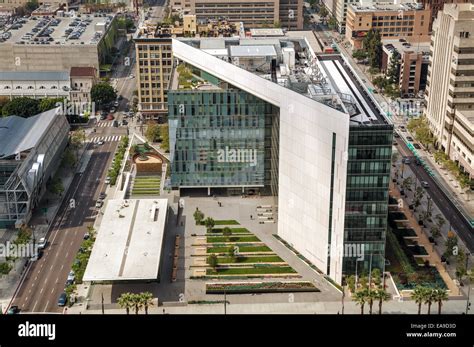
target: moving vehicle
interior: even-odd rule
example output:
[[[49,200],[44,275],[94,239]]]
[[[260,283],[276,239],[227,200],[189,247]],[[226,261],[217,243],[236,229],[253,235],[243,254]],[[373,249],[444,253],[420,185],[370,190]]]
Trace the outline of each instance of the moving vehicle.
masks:
[[[424,188],[429,188],[429,183],[425,181],[422,181],[421,184]]]
[[[40,248],[30,259],[30,261],[34,262],[39,260],[39,258],[40,260],[43,254],[43,252]]]

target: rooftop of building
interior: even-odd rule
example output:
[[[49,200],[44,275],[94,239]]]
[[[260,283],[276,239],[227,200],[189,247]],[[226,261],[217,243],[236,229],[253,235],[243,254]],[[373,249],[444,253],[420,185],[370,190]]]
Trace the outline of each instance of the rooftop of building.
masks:
[[[457,109],[456,112],[457,115],[470,125],[474,127],[474,110],[461,110]]]
[[[60,112],[60,108],[56,108],[28,118],[19,117],[14,115],[2,118],[0,118],[0,159],[7,159],[18,154],[19,153],[30,150],[35,147]]]
[[[117,199],[108,201],[83,279],[85,281],[113,281],[136,280],[152,280],[157,279],[158,275],[167,214],[168,199]]]
[[[276,38],[221,38],[211,39],[183,38],[179,40],[189,45],[217,58],[240,67],[267,80],[271,81],[340,111],[350,115],[352,124],[384,123],[386,121],[372,102],[363,86],[358,83],[353,72],[340,55],[322,55],[318,57],[305,37],[293,37],[284,36]],[[196,76],[189,76],[191,71],[186,72],[187,78],[183,79],[175,76],[183,72],[176,69],[171,89],[192,89],[199,90],[203,84],[207,86],[211,82]]]
[[[404,39],[396,39],[392,40],[382,40],[384,46],[388,51],[392,51],[396,49],[399,53],[406,52],[416,52],[414,53],[420,52],[425,53],[429,56],[430,48],[430,42],[426,42],[412,43],[408,42]]]
[[[70,76],[69,71],[0,71],[0,80],[4,80],[25,81],[68,81]]]
[[[93,67],[72,67],[70,71],[70,76],[73,77],[95,77],[96,75],[96,69]]]
[[[32,16],[27,19],[22,19],[11,26],[8,26],[0,35],[2,42],[20,45],[97,45],[108,29],[113,18],[112,14],[80,14],[72,16],[66,16],[62,17],[58,16]]]
[[[417,11],[424,10],[423,4],[414,2],[400,3],[393,3],[381,2],[379,3],[375,2],[370,3],[357,4],[351,4],[348,6],[356,12],[382,12],[386,11],[388,12],[409,11]]]

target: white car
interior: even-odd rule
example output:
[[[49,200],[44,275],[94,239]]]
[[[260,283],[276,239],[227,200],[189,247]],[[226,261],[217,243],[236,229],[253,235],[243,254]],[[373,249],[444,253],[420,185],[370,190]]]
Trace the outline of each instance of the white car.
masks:
[[[71,270],[68,275],[67,279],[67,283],[72,284],[74,282],[75,278],[75,274],[73,270]]]
[[[118,107],[119,106],[119,102],[117,101],[114,102],[114,107]]]
[[[129,79],[133,79],[135,76],[132,74],[130,74],[129,77]]]
[[[105,180],[105,184],[110,184],[110,177],[107,177]]]
[[[38,249],[44,249],[46,246],[47,242],[45,238],[44,237],[40,238],[40,239],[37,245]]]
[[[96,208],[101,208],[103,206],[103,202],[102,200],[98,200],[95,205]]]

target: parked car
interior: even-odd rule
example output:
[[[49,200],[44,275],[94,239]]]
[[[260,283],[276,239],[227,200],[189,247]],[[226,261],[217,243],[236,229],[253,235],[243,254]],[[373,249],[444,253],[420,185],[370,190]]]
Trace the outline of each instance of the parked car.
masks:
[[[429,183],[426,181],[422,181],[421,184],[424,188],[429,188]]]
[[[86,240],[88,240],[90,237],[89,231],[88,233],[87,231],[84,235],[83,239]]]
[[[115,113],[116,112],[116,108],[114,107],[113,106],[110,110],[110,113]]]
[[[414,143],[413,145],[415,149],[421,149],[421,147],[418,143]]]
[[[102,200],[98,200],[95,205],[96,208],[101,208],[103,206],[103,202]]]
[[[99,199],[104,200],[106,197],[106,193],[105,192],[101,192],[99,196]]]
[[[118,107],[119,106],[119,102],[117,101],[114,102],[114,107]]]
[[[41,237],[43,238],[39,238],[41,239],[39,240],[37,245],[38,249],[44,249],[46,247],[47,243],[46,239],[44,238],[46,237]]]
[[[63,307],[66,305],[67,301],[67,296],[65,292],[64,292],[60,294],[58,301],[58,306]]]
[[[30,261],[34,262],[39,260],[39,258],[40,260],[43,254],[43,252],[40,248],[30,259]]]
[[[414,140],[411,136],[407,136],[406,139],[411,142],[415,141]]]
[[[411,162],[409,158],[404,158],[404,161],[403,159],[404,164],[409,165],[411,164]]]
[[[19,307],[15,305],[13,306],[12,306],[8,309],[7,314],[18,314],[20,311]]]
[[[75,278],[75,274],[73,270],[71,270],[68,275],[67,280],[68,285],[74,283]]]
[[[119,124],[117,120],[114,120],[113,123],[113,127],[118,127],[119,125]]]
[[[106,177],[105,182],[105,184],[110,184],[110,177]]]
[[[107,117],[107,120],[114,120],[114,116],[111,114],[110,113]]]

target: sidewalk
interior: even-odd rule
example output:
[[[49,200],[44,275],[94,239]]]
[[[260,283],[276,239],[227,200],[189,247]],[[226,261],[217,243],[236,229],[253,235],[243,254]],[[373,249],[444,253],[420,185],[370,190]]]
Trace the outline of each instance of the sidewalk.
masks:
[[[328,301],[326,302],[307,302],[285,303],[264,303],[242,304],[227,304],[226,307],[227,314],[342,314],[342,305],[341,301]],[[224,303],[216,304],[184,304],[180,306],[153,306],[149,308],[149,314],[224,314]],[[382,307],[382,313],[387,314],[417,314],[418,306],[414,301],[403,301],[391,300],[384,303]],[[442,310],[442,314],[461,314],[465,312],[466,308],[466,300],[449,300],[443,303]],[[352,300],[346,298],[344,302],[344,314],[360,314],[360,306],[356,305]],[[68,314],[102,314],[101,310],[85,310],[82,305],[83,310],[72,309],[68,309]],[[126,314],[125,309],[117,308],[110,308],[109,305],[105,305],[105,314]],[[433,304],[430,314],[437,315],[438,309],[437,304]],[[378,314],[378,303],[374,303],[373,310],[373,314]],[[427,311],[427,305],[422,305],[422,312],[424,315]],[[369,308],[366,303],[364,310],[365,314],[368,314]],[[142,309],[139,314],[145,314]],[[130,314],[134,314],[133,308]],[[473,314],[471,310],[468,314]]]
[[[48,191],[46,192],[35,209],[29,222],[29,226],[32,228],[34,237],[36,243],[41,238],[46,236],[57,213],[63,201],[64,197],[72,182],[76,172],[80,168],[85,150],[84,146],[78,153],[79,158],[75,166],[72,170],[67,168],[58,168],[57,173],[63,182],[64,191],[60,196],[53,194]],[[9,274],[0,278],[0,304],[3,310],[10,302],[28,266],[28,259],[21,258],[14,261],[13,268]],[[17,234],[17,230],[7,230],[1,237],[0,242],[4,243],[7,241],[13,242],[16,238]]]

